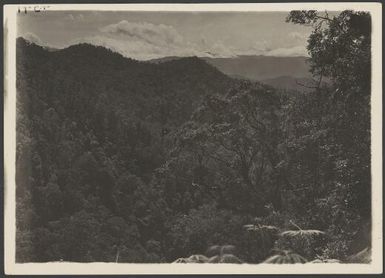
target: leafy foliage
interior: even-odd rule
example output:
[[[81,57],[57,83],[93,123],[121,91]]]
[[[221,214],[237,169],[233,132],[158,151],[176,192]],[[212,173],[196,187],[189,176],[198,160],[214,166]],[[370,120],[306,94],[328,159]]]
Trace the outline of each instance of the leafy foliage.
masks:
[[[349,253],[360,250],[370,244],[370,217],[371,205],[370,148],[370,112],[371,54],[370,50],[371,40],[371,21],[370,14],[365,12],[344,11],[332,17],[326,13],[316,12],[292,11],[287,20],[297,24],[310,24],[315,28],[308,41],[308,49],[313,73],[321,80],[323,76],[332,80],[329,88],[318,87],[315,94],[298,105],[298,112],[292,112],[302,119],[293,124],[295,135],[290,147],[297,155],[292,162],[291,173],[295,173],[295,168],[300,169],[301,175],[311,177],[303,184],[303,197],[312,200],[307,208],[310,216],[306,222],[325,231],[331,238],[324,255],[343,258]]]

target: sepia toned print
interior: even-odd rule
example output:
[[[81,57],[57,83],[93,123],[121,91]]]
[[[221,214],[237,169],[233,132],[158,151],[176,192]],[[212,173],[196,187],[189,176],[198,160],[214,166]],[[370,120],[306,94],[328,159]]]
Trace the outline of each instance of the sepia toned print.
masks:
[[[208,273],[216,273],[215,266],[224,266],[219,273],[242,273],[241,268],[252,266],[273,269],[286,265],[310,270],[312,266],[338,267],[347,264],[369,270],[379,259],[378,215],[373,194],[378,188],[377,157],[373,150],[373,98],[377,88],[373,81],[373,34],[378,28],[372,12],[367,9],[289,9],[285,11],[143,10],[56,9],[42,5],[38,10],[22,7],[16,10],[15,55],[15,202],[14,263],[21,266],[78,263],[111,263],[117,266],[145,264],[158,266],[172,264],[175,269],[208,267]]]

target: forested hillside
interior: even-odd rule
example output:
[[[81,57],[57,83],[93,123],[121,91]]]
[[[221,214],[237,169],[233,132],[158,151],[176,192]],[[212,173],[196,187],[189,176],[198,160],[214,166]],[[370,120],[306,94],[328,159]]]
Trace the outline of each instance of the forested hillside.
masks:
[[[17,39],[17,212],[16,262],[76,261],[83,262],[103,261],[112,262],[171,262],[181,257],[205,253],[210,246],[226,246],[242,262],[258,263],[273,255],[275,249],[282,256],[290,256],[286,249],[301,255],[299,261],[336,259],[346,261],[349,255],[371,246],[370,231],[371,219],[370,132],[370,16],[364,13],[347,12],[321,23],[316,13],[292,12],[287,19],[295,24],[325,24],[326,28],[316,28],[309,39],[312,73],[321,80],[311,92],[288,94],[259,83],[232,79],[201,59],[193,57],[153,64],[128,59],[103,47],[81,44],[52,52],[21,38]],[[330,84],[322,84],[322,77],[330,78]],[[349,65],[349,71],[339,70]],[[369,29],[362,28],[363,24],[369,24]]]

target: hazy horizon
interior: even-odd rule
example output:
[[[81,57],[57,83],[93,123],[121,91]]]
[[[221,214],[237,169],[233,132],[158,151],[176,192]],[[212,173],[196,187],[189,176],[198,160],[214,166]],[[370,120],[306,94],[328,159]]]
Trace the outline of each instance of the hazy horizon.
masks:
[[[191,56],[221,58],[255,55],[283,57],[295,57],[302,56],[307,57],[306,45],[311,28],[292,24],[285,22],[287,12],[145,12],[131,11],[127,12],[93,11],[49,11],[42,13],[19,13],[18,18],[18,35],[40,45],[59,49],[80,43],[88,43],[105,47],[117,52],[124,56],[138,60],[147,60],[173,56],[180,57]]]

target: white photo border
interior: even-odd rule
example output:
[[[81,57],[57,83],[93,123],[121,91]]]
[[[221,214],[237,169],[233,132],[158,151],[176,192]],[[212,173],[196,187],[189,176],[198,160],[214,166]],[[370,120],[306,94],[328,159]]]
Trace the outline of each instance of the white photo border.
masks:
[[[88,274],[233,274],[380,274],[383,270],[382,197],[382,32],[382,8],[381,3],[359,2],[326,2],[324,3],[248,3],[237,4],[233,3],[187,4],[35,4],[15,4],[3,6],[4,54],[4,265],[6,274],[22,275],[31,274],[69,274],[73,275]],[[244,264],[240,265],[222,264],[189,264],[140,264],[118,263],[71,263],[63,262],[41,263],[15,263],[15,256],[16,220],[15,215],[15,169],[16,135],[16,44],[17,29],[16,18],[19,9],[44,9],[52,11],[84,11],[88,10],[101,11],[168,11],[179,12],[186,11],[203,12],[207,11],[224,12],[288,12],[292,10],[320,10],[341,11],[346,9],[370,12],[372,19],[372,76],[371,117],[372,155],[371,159],[372,179],[372,262],[368,264],[298,264],[292,265]]]

